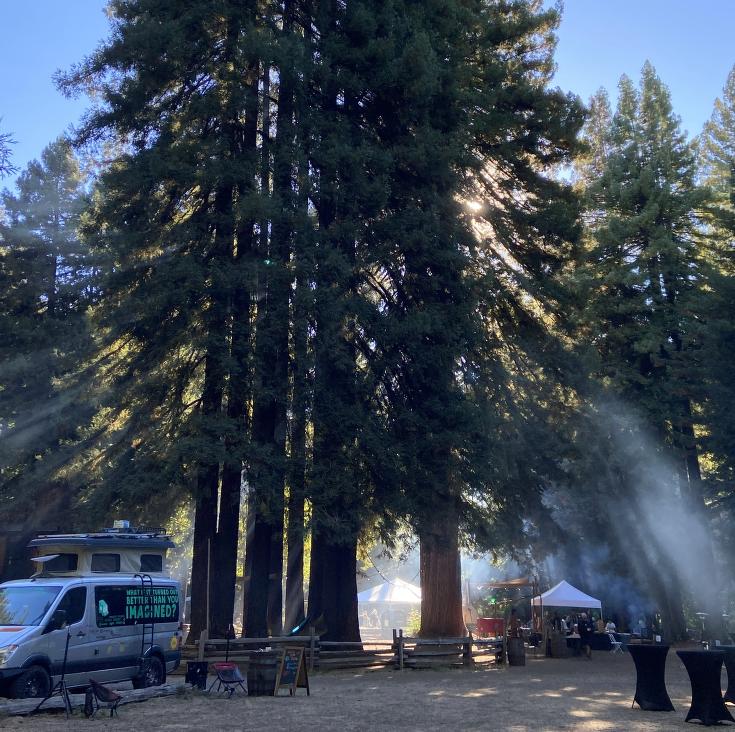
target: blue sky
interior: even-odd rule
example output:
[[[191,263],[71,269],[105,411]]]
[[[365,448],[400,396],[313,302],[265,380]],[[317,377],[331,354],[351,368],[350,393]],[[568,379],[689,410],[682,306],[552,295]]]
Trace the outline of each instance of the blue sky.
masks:
[[[714,99],[720,94],[728,73],[735,62],[735,47],[732,36],[735,28],[735,0],[566,0],[564,16],[559,34],[557,85],[586,99],[602,85],[614,96],[618,79],[624,72],[637,81],[642,65],[648,58],[671,90],[674,107],[689,135],[698,133],[711,112]],[[86,99],[66,100],[55,88],[51,78],[56,69],[69,67],[94,49],[107,33],[107,20],[103,11],[105,0],[0,0],[0,26],[3,30],[0,57],[0,131],[11,131],[17,141],[13,151],[15,165],[22,167],[39,156],[44,146],[78,120],[86,106]]]
[[[715,99],[720,96],[729,72],[735,63],[735,45],[732,40],[735,29],[735,0],[564,0],[565,9],[559,33],[556,81],[562,88],[576,92],[586,101],[601,86],[606,88],[615,100],[617,83],[623,72],[638,82],[643,64],[649,59],[671,92],[674,110],[682,118],[682,126],[691,136],[699,134],[704,123],[710,117]]]

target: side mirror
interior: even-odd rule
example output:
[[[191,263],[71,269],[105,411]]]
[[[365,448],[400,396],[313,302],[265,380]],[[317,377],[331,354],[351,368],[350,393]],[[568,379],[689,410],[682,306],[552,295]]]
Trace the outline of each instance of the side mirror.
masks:
[[[65,610],[57,610],[52,615],[45,629],[44,633],[48,633],[65,627],[67,622],[67,614]]]

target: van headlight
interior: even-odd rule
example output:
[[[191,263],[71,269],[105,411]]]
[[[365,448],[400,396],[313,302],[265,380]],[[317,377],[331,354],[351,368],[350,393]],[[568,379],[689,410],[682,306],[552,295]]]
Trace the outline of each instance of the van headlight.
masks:
[[[12,654],[17,650],[18,646],[12,644],[4,647],[0,647],[0,666],[4,666],[9,659]]]

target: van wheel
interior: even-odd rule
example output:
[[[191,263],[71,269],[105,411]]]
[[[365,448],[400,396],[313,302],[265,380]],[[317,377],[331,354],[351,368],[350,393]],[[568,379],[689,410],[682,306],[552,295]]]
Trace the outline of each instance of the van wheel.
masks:
[[[145,660],[141,674],[133,680],[133,685],[136,689],[162,685],[165,678],[165,670],[161,659],[157,656],[151,656]]]
[[[37,665],[33,665],[13,681],[10,687],[11,698],[44,698],[48,696],[51,688],[51,679],[48,673],[44,667]]]

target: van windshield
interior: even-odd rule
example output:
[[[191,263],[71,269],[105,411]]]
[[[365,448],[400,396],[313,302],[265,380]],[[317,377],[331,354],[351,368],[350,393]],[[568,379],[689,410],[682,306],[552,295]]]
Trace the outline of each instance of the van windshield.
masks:
[[[43,586],[18,586],[0,587],[0,625],[36,626],[40,624],[61,590],[61,586]]]

